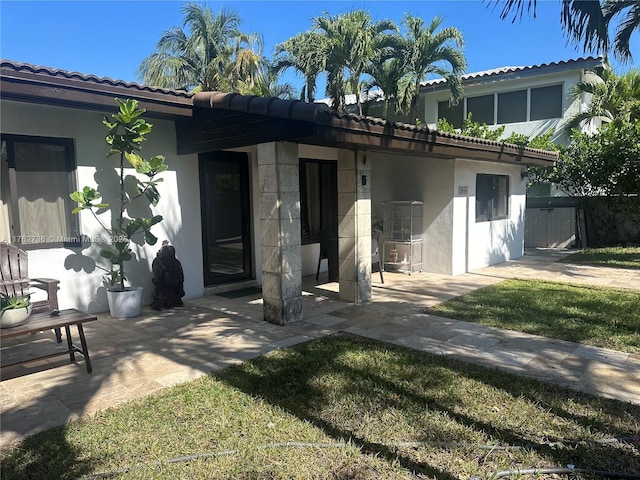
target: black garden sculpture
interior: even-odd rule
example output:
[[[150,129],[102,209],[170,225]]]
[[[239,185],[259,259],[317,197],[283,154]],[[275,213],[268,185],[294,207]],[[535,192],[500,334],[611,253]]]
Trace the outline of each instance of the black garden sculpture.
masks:
[[[181,262],[176,258],[175,249],[166,239],[158,252],[152,264],[154,290],[151,308],[158,310],[168,309],[183,306],[182,298],[185,294],[183,287],[184,281],[184,276]]]

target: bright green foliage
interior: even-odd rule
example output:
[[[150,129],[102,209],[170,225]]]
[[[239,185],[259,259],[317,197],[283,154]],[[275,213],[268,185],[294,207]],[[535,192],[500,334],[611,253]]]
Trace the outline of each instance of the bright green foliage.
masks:
[[[513,330],[632,353],[640,353],[640,315],[640,292],[533,280],[509,280],[466,294],[430,308],[429,312],[433,314],[505,329]]]
[[[130,244],[135,235],[141,234],[144,243],[154,245],[157,241],[157,237],[151,233],[151,228],[164,219],[159,215],[149,218],[140,217],[131,219],[125,216],[125,211],[129,204],[144,197],[150,205],[156,206],[161,198],[157,186],[164,179],[155,177],[168,169],[163,156],[157,155],[148,160],[143,159],[139,153],[142,144],[152,129],[152,125],[139,117],[146,111],[138,106],[138,101],[130,99],[123,101],[116,99],[120,110],[109,118],[104,118],[103,123],[107,129],[106,144],[110,147],[107,157],[119,155],[119,210],[111,213],[115,221],[110,228],[105,226],[98,217],[110,205],[99,201],[102,196],[95,188],[85,186],[82,190],[70,193],[71,199],[78,203],[78,207],[74,208],[73,213],[78,213],[84,210],[90,210],[109,238],[110,244],[100,251],[100,256],[108,261],[111,265],[107,272],[109,282],[112,286],[117,285],[120,290],[124,289],[126,277],[124,263],[133,258]],[[135,182],[135,191],[129,195],[125,188],[125,158],[138,175],[134,176]]]
[[[552,151],[558,151],[560,148],[558,144],[554,143],[551,139],[555,132],[555,129],[551,129],[546,132],[538,136],[531,138],[526,135],[513,132],[507,137],[501,140],[506,143],[529,147],[530,148]]]
[[[572,116],[563,127],[568,134],[573,130],[585,125],[597,127],[601,124],[614,122],[619,124],[640,120],[640,70],[632,69],[621,75],[617,75],[608,65],[589,72],[588,71],[583,80],[575,84],[571,89],[571,95],[574,100],[580,101],[584,95],[589,95],[590,99],[588,107]]]
[[[371,62],[390,53],[397,38],[392,34],[397,28],[393,22],[386,20],[374,22],[369,13],[363,10],[355,10],[335,16],[324,15],[313,19],[313,32],[319,33],[323,40],[316,45],[316,55],[320,55],[321,61],[327,74],[327,93],[332,99],[332,107],[336,109],[343,109],[345,105],[345,95],[349,93],[356,94],[359,113],[363,114],[359,95],[364,86],[362,78]]]
[[[276,54],[272,69],[278,74],[284,72],[287,68],[292,68],[298,73],[304,77],[305,83],[300,98],[311,103],[315,101],[315,92],[317,79],[320,74],[325,69],[325,59],[318,53],[323,50],[324,37],[318,32],[312,31],[308,31],[296,35],[281,43],[276,46]]]
[[[30,295],[22,296],[11,295],[7,295],[3,293],[0,293],[0,313],[9,310],[21,309],[23,308],[27,309],[31,304]]]
[[[391,21],[374,22],[368,12],[359,9],[336,16],[325,15],[314,19],[312,29],[291,38],[277,46],[274,68],[279,72],[291,67],[304,76],[306,84],[301,98],[313,102],[317,77],[324,72],[327,76],[327,94],[332,100],[332,108],[344,109],[344,98],[347,93],[356,94],[359,114],[364,112],[359,98],[361,93],[378,87],[385,93],[385,116],[391,100],[397,112],[416,117],[420,83],[435,74],[445,78],[451,91],[452,102],[456,103],[462,96],[461,76],[465,71],[467,63],[461,49],[464,45],[462,34],[454,27],[440,28],[443,22],[442,17],[436,17],[426,26],[421,18],[406,14],[402,24],[403,31]]]
[[[575,132],[568,146],[561,151],[560,157],[551,175],[551,180],[558,184],[567,193],[578,196],[618,196],[640,193],[640,119],[632,123],[625,123],[619,126],[613,123],[602,127],[594,136]]]
[[[437,130],[442,132],[455,133],[471,137],[497,141],[499,139],[505,130],[505,126],[501,126],[494,129],[489,127],[484,123],[480,123],[473,121],[471,112],[469,112],[466,119],[463,122],[462,129],[457,129],[444,118],[439,119],[437,125]]]

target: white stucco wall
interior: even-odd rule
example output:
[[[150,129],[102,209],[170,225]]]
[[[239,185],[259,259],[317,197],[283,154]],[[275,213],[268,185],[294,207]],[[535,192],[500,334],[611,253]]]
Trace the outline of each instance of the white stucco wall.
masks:
[[[509,165],[484,162],[474,162],[466,160],[457,160],[456,165],[454,190],[456,194],[454,201],[454,206],[452,275],[459,274],[520,257],[524,254],[524,216],[526,196],[526,180],[522,180],[520,174],[523,168],[517,165]],[[476,222],[475,210],[476,177],[477,173],[509,175],[509,219]],[[459,195],[459,186],[467,187],[469,195]]]
[[[456,275],[522,256],[524,246],[524,214],[526,182],[521,180],[522,166],[464,160],[448,160],[420,157],[374,154],[372,158],[372,218],[383,218],[382,202],[390,200],[415,200],[424,202],[423,211],[424,242],[423,247],[424,271],[452,275]],[[478,173],[510,175],[509,219],[486,222],[475,222],[475,199],[476,177]]]
[[[423,270],[436,273],[452,274],[451,261],[453,240],[452,236],[454,161],[416,156],[412,157],[386,154],[372,154],[372,218],[383,219],[383,201],[411,200],[423,202],[423,224],[424,232],[423,255]]]
[[[165,220],[151,230],[160,240],[155,246],[132,246],[137,257],[126,265],[126,272],[132,284],[144,286],[143,303],[150,303],[152,294],[151,265],[163,239],[168,239],[175,248],[184,270],[186,299],[203,295],[202,239],[200,224],[200,207],[197,155],[180,156],[176,155],[176,137],[173,122],[146,117],[155,126],[143,145],[142,156],[148,158],[157,154],[165,155],[169,170],[162,174],[164,181],[157,186],[162,197],[157,207],[144,212],[151,215],[160,214]],[[116,175],[112,171],[118,161],[114,157],[106,159],[105,128],[102,123],[103,113],[9,101],[2,101],[0,123],[3,133],[70,138],[74,140],[77,169],[76,187],[91,186],[102,192],[104,201],[115,203],[112,192],[117,188]],[[92,312],[100,312],[108,309],[101,271],[95,268],[94,258],[98,258],[99,244],[87,242],[80,248],[33,249],[29,251],[30,277],[48,277],[60,280],[59,302],[61,308],[78,308]],[[105,236],[89,212],[81,212],[80,228],[82,234],[91,240]],[[104,215],[100,218],[108,224],[110,220]]]

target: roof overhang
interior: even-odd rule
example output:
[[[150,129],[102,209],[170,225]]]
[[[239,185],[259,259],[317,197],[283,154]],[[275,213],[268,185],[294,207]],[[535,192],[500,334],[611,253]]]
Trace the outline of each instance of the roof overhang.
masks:
[[[323,104],[311,104],[306,102],[214,92],[204,92],[194,95],[194,113],[192,118],[177,121],[178,154],[187,154],[248,146],[273,141],[285,141],[358,150],[393,152],[408,155],[427,155],[442,158],[458,158],[525,165],[551,165],[558,158],[556,153],[430,130],[427,126],[418,126],[334,111]]]
[[[117,97],[122,99],[133,98],[139,100],[141,106],[147,110],[149,116],[163,118],[190,117],[192,113],[192,96],[186,93],[152,88],[130,83],[65,71],[6,61],[1,61],[0,66],[0,91],[2,100],[12,100],[75,108],[104,111],[114,111],[118,109],[113,99]]]
[[[186,92],[162,89],[71,72],[6,61],[0,63],[0,93],[2,99],[103,111],[116,111],[114,97],[137,99],[151,117],[172,119],[176,125],[178,154],[187,154],[250,146],[273,141],[283,141],[356,150],[391,152],[406,155],[425,155],[441,158],[456,158],[524,165],[551,165],[558,158],[556,153],[521,147],[504,143],[433,131],[426,126],[418,126],[336,111],[323,104],[217,92],[204,92],[193,95]]]

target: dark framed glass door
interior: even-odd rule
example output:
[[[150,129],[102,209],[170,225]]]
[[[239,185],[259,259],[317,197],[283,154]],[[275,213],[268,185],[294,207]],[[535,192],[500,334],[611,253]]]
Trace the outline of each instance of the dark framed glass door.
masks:
[[[211,285],[232,282],[251,278],[251,235],[248,157],[246,153],[232,152],[214,152],[199,155],[199,160],[203,239],[204,281],[205,285]]]

